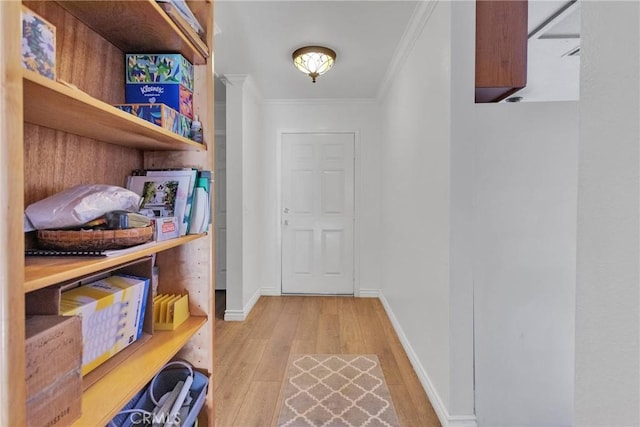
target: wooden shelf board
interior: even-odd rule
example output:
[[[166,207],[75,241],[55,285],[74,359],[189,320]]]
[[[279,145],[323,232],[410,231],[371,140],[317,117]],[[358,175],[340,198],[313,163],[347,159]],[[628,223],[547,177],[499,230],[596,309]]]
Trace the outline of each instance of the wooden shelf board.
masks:
[[[25,257],[25,293],[66,281],[125,263],[149,255],[182,245],[205,236],[204,234],[186,236],[156,243],[141,250],[117,256],[101,257],[76,257],[32,256]]]
[[[150,339],[135,348],[123,362],[114,367],[103,377],[92,385],[82,394],[82,417],[73,424],[74,426],[105,425],[128,403],[130,399],[150,381],[153,377],[189,340],[208,321],[206,316],[192,316],[175,331],[156,331]]]
[[[94,98],[84,92],[46,78],[32,71],[24,69],[23,73],[24,101],[24,120],[30,123],[122,146],[147,150],[200,151],[206,150],[206,146],[185,138]]]
[[[117,1],[113,2],[99,1],[57,1],[60,5],[99,34],[126,53],[178,52],[195,65],[204,65],[208,54],[202,54],[154,0],[144,0],[142,1]]]

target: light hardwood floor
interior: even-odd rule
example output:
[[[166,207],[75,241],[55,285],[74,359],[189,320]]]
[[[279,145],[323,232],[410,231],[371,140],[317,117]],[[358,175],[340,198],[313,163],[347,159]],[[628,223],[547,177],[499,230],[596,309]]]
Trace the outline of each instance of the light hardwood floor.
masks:
[[[277,402],[289,355],[297,353],[374,354],[378,357],[402,427],[421,427],[440,426],[438,419],[406,355],[380,302],[372,298],[303,296],[261,297],[244,322],[224,322],[225,293],[216,290],[216,357],[214,383],[217,427],[261,427],[271,425],[277,410]]]

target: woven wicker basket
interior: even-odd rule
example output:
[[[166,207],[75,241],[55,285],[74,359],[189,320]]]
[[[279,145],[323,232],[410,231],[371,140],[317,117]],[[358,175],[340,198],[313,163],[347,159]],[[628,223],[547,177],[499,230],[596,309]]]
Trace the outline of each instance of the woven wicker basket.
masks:
[[[38,246],[43,249],[53,249],[87,251],[92,250],[96,251],[112,249],[119,249],[133,246],[147,242],[151,240],[153,236],[153,226],[146,227],[112,230],[82,230],[78,231],[62,230],[41,230],[37,231]]]

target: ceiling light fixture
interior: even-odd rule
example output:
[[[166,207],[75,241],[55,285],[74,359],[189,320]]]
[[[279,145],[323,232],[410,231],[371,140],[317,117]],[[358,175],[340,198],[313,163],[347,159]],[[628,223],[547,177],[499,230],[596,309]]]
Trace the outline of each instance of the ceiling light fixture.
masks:
[[[305,46],[294,51],[292,55],[295,67],[312,78],[312,82],[315,83],[317,77],[325,73],[331,69],[335,61],[336,55],[335,51],[326,47],[318,46]]]

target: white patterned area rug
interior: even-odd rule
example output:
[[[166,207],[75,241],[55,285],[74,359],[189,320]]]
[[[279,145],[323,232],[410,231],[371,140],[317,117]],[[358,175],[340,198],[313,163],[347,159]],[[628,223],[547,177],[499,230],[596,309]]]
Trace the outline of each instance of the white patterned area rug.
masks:
[[[293,355],[290,359],[285,381],[281,390],[280,407],[277,423],[277,427],[396,427],[400,426],[378,359],[376,355],[353,355],[307,354],[305,355]]]

